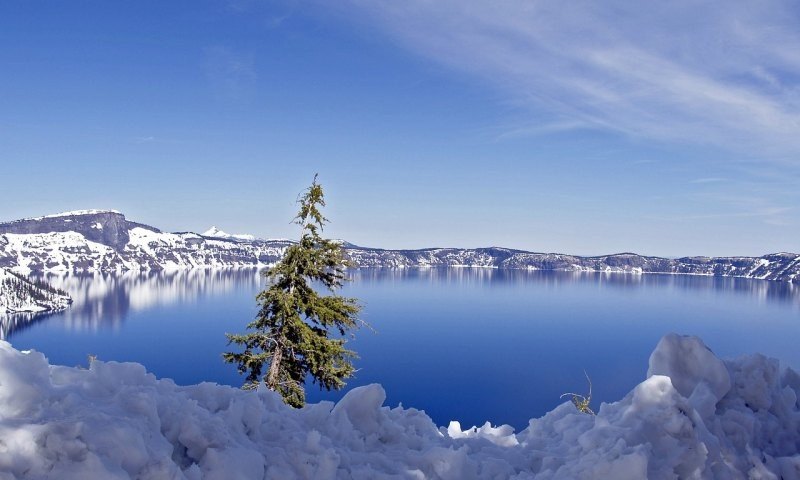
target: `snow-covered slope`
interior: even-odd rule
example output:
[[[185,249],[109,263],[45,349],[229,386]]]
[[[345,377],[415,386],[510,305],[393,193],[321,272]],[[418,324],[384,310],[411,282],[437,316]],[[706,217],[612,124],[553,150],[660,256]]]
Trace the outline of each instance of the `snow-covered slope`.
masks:
[[[43,282],[33,282],[19,275],[0,267],[0,314],[27,312],[39,312],[63,310],[69,306],[72,301],[65,292],[55,289]]]
[[[760,257],[688,257],[672,259],[627,253],[590,257],[551,253],[537,253],[496,247],[472,249],[441,248],[414,250],[386,250],[355,247],[348,247],[347,253],[357,266],[384,267],[484,267],[512,269],[603,272],[687,274],[726,276],[800,282],[800,254],[788,253],[771,254]]]
[[[20,272],[37,271],[61,271],[65,272],[179,269],[201,267],[233,267],[266,265],[276,262],[291,243],[287,240],[252,240],[245,236],[232,236],[214,227],[202,235],[194,233],[165,233],[153,227],[130,221],[116,211],[88,210],[4,223],[0,223],[0,265]],[[626,253],[593,257],[529,252],[495,247],[472,249],[438,248],[415,250],[388,250],[360,247],[343,242],[348,256],[357,267],[477,267],[513,269],[642,273],[661,273],[730,276],[796,282],[800,282],[800,254],[780,253],[756,257],[691,257],[671,259]]]
[[[289,242],[242,241],[235,239],[207,237],[193,233],[166,233],[149,226],[129,221],[117,211],[92,211],[70,212],[56,216],[43,217],[0,224],[0,265],[19,272],[42,271],[65,272],[155,270],[206,267],[255,266],[273,263],[280,258]]]
[[[284,405],[275,393],[263,389],[248,391],[212,384],[178,386],[169,379],[158,380],[140,364],[93,361],[89,369],[51,366],[40,352],[19,352],[0,341],[0,477],[23,479],[131,479],[449,479],[458,480],[481,479],[796,479],[800,473],[800,375],[789,369],[781,371],[778,361],[755,355],[722,362],[698,338],[670,335],[661,340],[650,359],[648,378],[618,402],[601,405],[596,416],[578,413],[572,404],[564,403],[517,434],[507,425],[463,429],[457,422],[438,429],[424,412],[409,408],[384,406],[385,390],[376,384],[351,390],[338,404],[323,402],[297,410]]]

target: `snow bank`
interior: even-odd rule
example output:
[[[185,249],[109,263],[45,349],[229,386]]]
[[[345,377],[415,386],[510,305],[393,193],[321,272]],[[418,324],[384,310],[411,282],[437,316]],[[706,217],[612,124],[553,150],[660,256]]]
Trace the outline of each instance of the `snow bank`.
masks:
[[[158,380],[138,364],[94,361],[89,369],[51,366],[40,352],[19,352],[0,341],[0,478],[119,479],[292,479],[424,479],[562,479],[566,478],[655,479],[760,479],[800,479],[800,414],[797,407],[800,375],[789,369],[780,372],[778,362],[756,354],[729,361],[718,360],[698,338],[669,335],[660,342],[651,358],[649,377],[619,402],[601,405],[596,417],[579,413],[567,402],[541,418],[531,420],[528,428],[516,435],[509,426],[462,429],[456,421],[447,428],[437,428],[424,413],[414,409],[384,407],[385,393],[379,384],[353,389],[337,404],[324,402],[296,410],[285,406],[277,395],[262,388],[254,393],[208,383],[180,387],[168,379]]]

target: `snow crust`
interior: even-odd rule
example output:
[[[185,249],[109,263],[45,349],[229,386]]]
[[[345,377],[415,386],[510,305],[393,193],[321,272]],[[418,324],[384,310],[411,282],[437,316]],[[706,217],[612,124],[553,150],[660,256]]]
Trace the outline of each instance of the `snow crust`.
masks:
[[[140,364],[93,361],[88,369],[49,365],[42,353],[19,351],[0,341],[0,478],[119,479],[376,479],[566,479],[797,479],[800,475],[800,414],[798,410],[799,375],[791,369],[780,371],[778,362],[757,354],[726,361],[717,359],[698,338],[669,335],[659,343],[650,360],[651,374],[620,401],[600,406],[597,417],[579,413],[566,402],[515,435],[511,427],[486,425],[463,430],[457,421],[438,429],[424,412],[409,408],[383,406],[386,396],[380,384],[354,388],[339,403],[321,402],[298,410],[285,406],[277,395],[263,388],[250,392],[209,383],[181,387],[168,379],[157,379]]]

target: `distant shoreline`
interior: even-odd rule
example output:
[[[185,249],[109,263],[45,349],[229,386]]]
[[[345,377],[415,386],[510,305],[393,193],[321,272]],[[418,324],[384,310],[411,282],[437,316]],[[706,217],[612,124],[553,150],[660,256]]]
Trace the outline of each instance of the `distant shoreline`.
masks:
[[[216,229],[209,230],[216,235],[207,235],[190,232],[168,233],[147,225],[130,221],[121,213],[109,210],[85,210],[0,223],[0,266],[20,273],[43,272],[102,272],[175,270],[197,268],[264,268],[277,262],[294,242],[287,240],[268,240],[234,237]],[[751,278],[800,283],[800,254],[776,253],[755,257],[692,257],[668,258],[627,253],[593,256],[584,256],[554,253],[541,253],[498,247],[476,248],[436,248],[397,250],[362,247],[342,241],[347,257],[357,268],[484,268],[518,270],[605,272],[635,274],[652,273]]]

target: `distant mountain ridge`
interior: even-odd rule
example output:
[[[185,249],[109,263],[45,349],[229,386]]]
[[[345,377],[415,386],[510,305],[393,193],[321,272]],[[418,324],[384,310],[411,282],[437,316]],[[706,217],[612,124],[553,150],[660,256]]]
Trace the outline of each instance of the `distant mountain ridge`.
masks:
[[[0,266],[20,272],[60,271],[65,272],[98,271],[153,270],[212,267],[240,267],[269,265],[281,258],[284,251],[292,242],[288,240],[264,240],[242,235],[232,236],[214,227],[203,234],[189,232],[167,233],[147,225],[127,220],[123,214],[112,210],[86,210],[0,223]],[[800,255],[792,253],[778,253],[755,257],[689,257],[674,259],[625,253],[589,257],[550,253],[538,253],[498,247],[468,249],[450,248],[435,248],[411,250],[392,250],[361,247],[343,241],[348,256],[356,267],[412,268],[417,267],[478,267],[512,269],[688,274],[726,276],[800,282]]]

